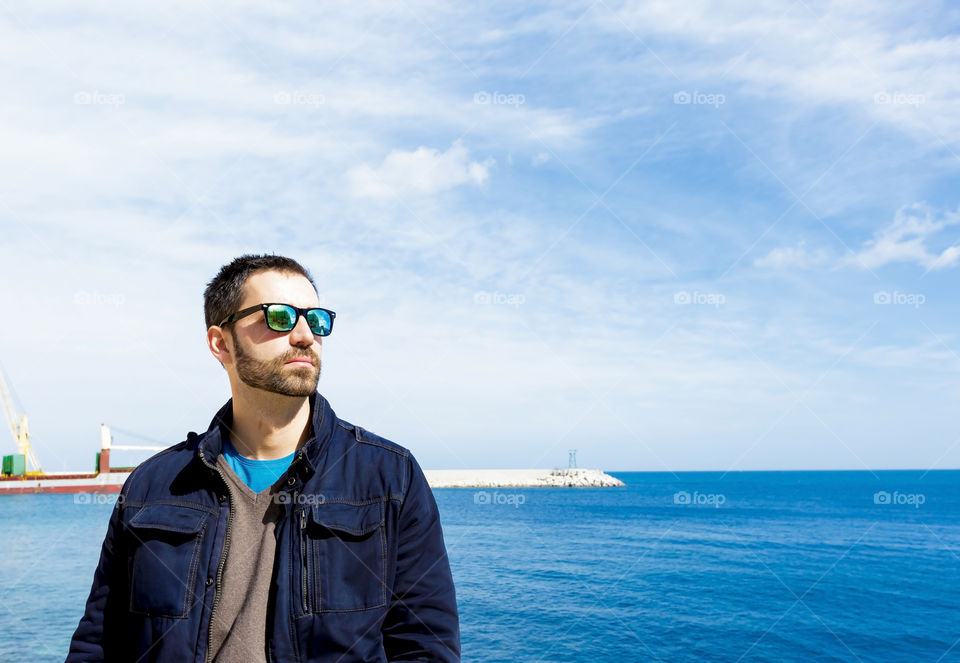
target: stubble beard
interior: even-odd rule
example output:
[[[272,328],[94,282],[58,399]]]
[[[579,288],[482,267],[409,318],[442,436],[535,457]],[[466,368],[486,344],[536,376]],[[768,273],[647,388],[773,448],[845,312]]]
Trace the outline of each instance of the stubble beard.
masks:
[[[235,341],[235,353],[238,378],[248,386],[270,392],[288,396],[301,397],[309,396],[316,392],[321,370],[321,359],[312,351],[294,349],[273,360],[259,360],[252,357],[244,351],[241,343]],[[286,367],[285,363],[296,357],[307,355],[315,362],[315,367]]]

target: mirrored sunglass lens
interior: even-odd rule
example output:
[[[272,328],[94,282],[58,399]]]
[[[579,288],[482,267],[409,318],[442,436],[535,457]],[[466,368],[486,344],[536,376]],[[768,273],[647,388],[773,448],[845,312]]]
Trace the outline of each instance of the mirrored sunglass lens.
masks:
[[[290,331],[295,325],[297,317],[296,311],[289,307],[277,305],[268,307],[266,311],[266,317],[268,326],[275,331]]]
[[[329,314],[322,310],[314,309],[307,312],[307,321],[313,333],[323,336],[330,334],[331,322]]]

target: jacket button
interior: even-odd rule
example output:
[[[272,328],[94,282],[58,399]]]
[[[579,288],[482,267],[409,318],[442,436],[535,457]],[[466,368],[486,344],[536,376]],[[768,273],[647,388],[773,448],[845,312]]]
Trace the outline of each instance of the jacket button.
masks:
[[[287,484],[290,486],[294,486],[296,483],[296,478],[292,476],[288,478]]]
[[[209,575],[206,580],[206,586],[211,586],[214,582],[214,581],[213,577],[209,577]]]
[[[221,493],[218,497],[218,499],[220,503],[224,503],[226,499],[226,495]]]

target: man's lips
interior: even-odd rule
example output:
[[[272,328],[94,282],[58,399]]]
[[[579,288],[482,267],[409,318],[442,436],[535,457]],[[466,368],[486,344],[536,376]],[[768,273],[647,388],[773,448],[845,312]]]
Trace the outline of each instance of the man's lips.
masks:
[[[297,357],[285,363],[288,365],[311,366],[315,366],[311,358],[305,357]]]

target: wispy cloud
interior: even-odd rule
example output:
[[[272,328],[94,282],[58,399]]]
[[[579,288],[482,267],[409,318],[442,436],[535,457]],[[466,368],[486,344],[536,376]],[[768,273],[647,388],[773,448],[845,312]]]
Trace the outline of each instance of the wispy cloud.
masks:
[[[626,26],[647,42],[652,52],[662,60],[661,71],[665,77],[680,76],[680,81],[699,81],[733,97],[731,87],[739,94],[758,99],[778,94],[801,109],[847,103],[882,121],[923,136],[929,145],[939,145],[938,135],[951,142],[960,137],[960,120],[954,111],[960,96],[960,82],[953,73],[960,62],[960,36],[940,30],[935,18],[942,6],[937,3],[923,6],[886,1],[871,3],[869,9],[853,3],[831,2],[765,3],[698,0],[680,5],[662,1],[625,3],[613,17],[604,17],[603,26],[616,33]],[[685,47],[696,43],[702,57],[691,58],[683,55]]]
[[[465,184],[481,185],[488,179],[490,169],[496,160],[488,158],[482,162],[470,160],[468,150],[460,141],[456,141],[444,152],[422,146],[413,151],[392,150],[379,166],[360,165],[350,169],[346,175],[351,192],[355,197],[389,198],[411,193],[420,194],[433,194]]]
[[[754,261],[754,265],[761,268],[768,268],[785,269],[794,268],[805,269],[825,264],[830,258],[829,253],[823,248],[811,250],[806,247],[806,241],[800,241],[796,247],[788,247],[774,248],[766,255]]]

